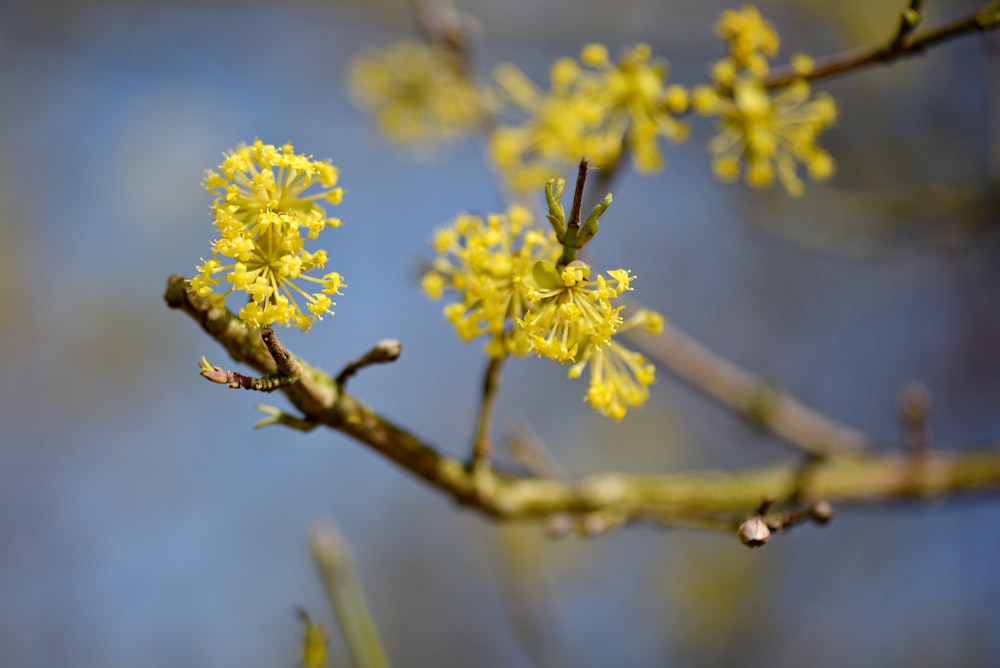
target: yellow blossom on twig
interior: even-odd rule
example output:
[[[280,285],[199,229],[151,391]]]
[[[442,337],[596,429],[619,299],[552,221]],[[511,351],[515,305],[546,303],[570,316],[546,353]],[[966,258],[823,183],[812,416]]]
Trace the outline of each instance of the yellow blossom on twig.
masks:
[[[523,356],[528,352],[529,344],[527,334],[513,323],[526,312],[525,281],[536,262],[543,259],[554,260],[560,252],[552,233],[545,233],[533,226],[530,211],[514,206],[505,214],[490,214],[486,218],[464,213],[450,225],[437,231],[432,242],[437,256],[422,280],[423,289],[432,299],[441,299],[446,289],[457,293],[458,300],[445,306],[444,315],[454,326],[459,337],[468,341],[487,334],[486,353],[494,358],[509,354]]]
[[[484,119],[485,102],[483,94],[463,72],[455,55],[439,47],[410,42],[400,42],[388,48],[358,56],[351,63],[347,73],[347,87],[351,96],[373,116],[382,132],[396,144],[425,147],[462,136],[479,125]]]
[[[527,286],[527,298],[532,307],[518,323],[528,333],[532,348],[537,354],[563,363],[575,359],[581,345],[590,342],[599,346],[607,342],[622,322],[619,314],[622,308],[613,305],[612,300],[631,288],[630,284],[633,277],[624,269],[608,272],[608,277],[599,274],[595,280],[590,280],[590,266],[576,259],[558,271],[553,264],[538,263],[533,270],[533,279]]]
[[[764,79],[769,70],[768,58],[777,55],[779,39],[776,31],[752,5],[746,5],[740,11],[731,10],[724,12],[717,26],[717,33],[729,43],[729,55],[713,65],[712,73],[716,86],[698,86],[692,91],[691,106],[696,113],[718,118],[719,133],[709,144],[715,175],[723,181],[735,181],[743,171],[747,184],[759,188],[771,186],[777,179],[790,194],[797,196],[803,193],[803,185],[798,173],[798,164],[803,164],[811,179],[818,181],[830,178],[835,171],[832,156],[817,145],[818,135],[836,120],[837,111],[833,98],[823,92],[813,97],[806,79],[796,79],[776,93],[766,87]],[[803,54],[796,54],[791,60],[793,71],[804,76],[815,67],[812,59]]]
[[[490,139],[491,156],[513,190],[523,192],[542,186],[550,179],[560,174],[570,165],[577,163],[582,156],[594,154],[598,148],[593,130],[600,121],[601,110],[595,102],[576,93],[574,85],[579,73],[579,67],[572,59],[564,58],[556,62],[551,69],[551,90],[547,92],[540,89],[514,65],[502,65],[495,70],[495,78],[499,87],[498,98],[526,117],[520,124],[496,127]]]
[[[599,346],[592,339],[577,355],[578,360],[570,369],[569,374],[571,378],[579,377],[586,366],[590,365],[590,380],[585,401],[601,414],[620,421],[626,414],[628,408],[641,406],[649,397],[648,386],[655,381],[655,368],[642,354],[629,350],[612,339]],[[616,331],[621,332],[636,328],[646,329],[650,334],[659,334],[662,330],[664,318],[659,314],[642,308],[622,323]]]
[[[745,5],[739,10],[727,10],[722,13],[716,27],[716,34],[728,42],[731,60],[736,68],[744,68],[760,78],[769,72],[768,58],[774,58],[777,54],[780,44],[778,33],[770,23],[766,21],[754,5]]]
[[[326,250],[305,251],[303,235],[313,240],[325,229],[339,227],[341,220],[328,217],[321,202],[336,205],[342,200],[343,190],[337,186],[338,171],[332,164],[295,153],[290,143],[279,148],[258,139],[251,145],[242,145],[227,154],[218,171],[207,171],[205,186],[216,198],[211,208],[220,238],[212,242],[213,258],[203,260],[191,282],[192,289],[221,309],[228,294],[244,292],[249,299],[238,315],[249,326],[260,327],[277,323],[296,326],[305,331],[326,313],[333,314],[330,295],[339,294],[344,284],[340,274],[333,272],[318,278],[306,273],[326,266]],[[302,281],[314,284],[316,291],[308,292],[297,284]],[[300,307],[297,296],[305,302],[306,312]],[[220,275],[229,285],[220,287]],[[306,195],[316,185],[318,190]]]
[[[688,105],[688,92],[680,85],[665,85],[668,69],[665,61],[653,59],[650,47],[646,44],[639,44],[623,53],[615,64],[610,61],[607,48],[600,44],[588,44],[581,50],[581,62],[588,68],[581,71],[577,78],[577,87],[599,110],[601,121],[596,131],[595,152],[590,155],[598,164],[611,164],[617,161],[626,145],[631,154],[634,166],[641,173],[650,173],[662,169],[664,161],[657,141],[660,137],[675,141],[683,141],[688,135],[688,126],[675,118],[673,114],[685,111]]]
[[[816,144],[817,136],[836,120],[836,107],[832,98],[824,92],[811,98],[809,85],[803,80],[796,80],[784,90],[771,96],[760,81],[751,77],[741,77],[734,83],[731,97],[725,97],[708,88],[696,91],[696,109],[701,113],[717,116],[720,132],[709,144],[715,173],[722,181],[732,181],[738,178],[744,162],[746,184],[759,188],[772,185],[776,178],[790,194],[797,196],[803,193],[803,184],[798,175],[798,163],[804,164],[811,179],[818,181],[830,178],[834,171],[834,161],[830,155]]]
[[[527,291],[530,309],[518,323],[529,333],[531,347],[538,355],[571,365],[568,374],[569,378],[578,378],[589,364],[591,381],[584,399],[601,414],[619,421],[625,416],[628,408],[641,406],[649,397],[648,386],[655,381],[655,368],[640,354],[629,350],[612,338],[616,333],[637,327],[656,333],[662,330],[663,316],[643,309],[625,321],[620,314],[624,307],[612,302],[623,293],[632,290],[631,283],[634,278],[628,270],[618,269],[590,280],[590,268],[582,261],[572,261],[557,274],[547,263],[537,263]]]
[[[604,45],[588,44],[581,51],[580,63],[568,57],[555,62],[550,71],[551,89],[543,92],[512,64],[497,68],[498,99],[526,117],[519,124],[502,126],[495,129],[491,138],[491,156],[513,189],[522,192],[542,185],[585,156],[600,166],[615,165],[627,148],[637,170],[645,174],[662,169],[664,161],[658,142],[661,137],[679,142],[687,137],[689,127],[674,117],[688,108],[688,93],[682,86],[666,84],[667,67],[664,61],[653,59],[649,45],[641,44],[623,52],[617,62],[612,63]]]

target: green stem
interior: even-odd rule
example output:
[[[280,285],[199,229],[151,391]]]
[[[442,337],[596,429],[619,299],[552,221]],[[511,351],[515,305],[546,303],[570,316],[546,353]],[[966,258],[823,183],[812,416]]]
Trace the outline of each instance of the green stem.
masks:
[[[493,414],[502,376],[502,371],[506,356],[490,358],[483,376],[482,393],[471,460],[471,467],[475,468],[484,465],[488,465],[488,460],[492,452],[492,442],[490,436]]]
[[[354,559],[346,542],[336,527],[326,524],[313,528],[310,537],[312,556],[355,664],[360,668],[388,668],[389,664],[370,614],[366,599],[354,566]]]

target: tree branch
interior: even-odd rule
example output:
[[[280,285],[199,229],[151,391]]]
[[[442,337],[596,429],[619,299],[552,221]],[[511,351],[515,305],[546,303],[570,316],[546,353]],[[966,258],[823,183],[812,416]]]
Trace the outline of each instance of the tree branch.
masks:
[[[864,448],[867,440],[861,433],[840,424],[800,403],[792,397],[777,390],[728,361],[716,355],[666,321],[662,333],[654,336],[635,330],[624,333],[644,352],[679,376],[710,396],[731,407],[748,419],[809,453],[820,456],[856,451]]]
[[[881,503],[889,500],[941,498],[964,492],[1000,491],[1000,451],[962,453],[926,452],[916,456],[900,453],[885,455],[844,455],[811,462],[807,467],[783,464],[761,469],[724,473],[715,472],[654,475],[603,473],[575,481],[508,475],[490,469],[475,472],[384,418],[346,392],[338,392],[332,379],[298,359],[303,371],[299,381],[280,389],[309,422],[333,428],[364,444],[454,500],[496,519],[538,521],[568,513],[604,519],[608,526],[641,519],[669,526],[698,526],[735,527],[765,504],[776,512],[793,504],[808,504],[816,501],[864,503]],[[247,328],[230,311],[212,308],[207,301],[188,291],[186,278],[176,275],[169,277],[165,297],[168,306],[184,311],[236,359],[265,374],[274,371],[274,362],[256,331]]]
[[[995,0],[975,12],[945,25],[916,34],[910,32],[916,25],[914,20],[906,18],[916,3],[911,2],[909,10],[904,10],[899,28],[886,45],[875,46],[832,55],[817,61],[815,67],[808,73],[802,74],[789,67],[774,70],[765,80],[765,87],[772,88],[786,86],[794,80],[802,79],[814,81],[844,74],[873,65],[890,63],[902,58],[922,55],[927,49],[965,34],[988,31],[1000,27],[1000,2]]]

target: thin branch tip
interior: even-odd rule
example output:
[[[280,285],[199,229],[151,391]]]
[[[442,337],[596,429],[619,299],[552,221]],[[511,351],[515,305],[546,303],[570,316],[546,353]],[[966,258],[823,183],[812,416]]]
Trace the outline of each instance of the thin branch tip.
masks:
[[[401,354],[401,344],[399,340],[386,338],[379,341],[360,358],[347,364],[336,377],[335,382],[337,386],[343,387],[351,377],[355,375],[362,369],[372,365],[389,363],[398,359]]]

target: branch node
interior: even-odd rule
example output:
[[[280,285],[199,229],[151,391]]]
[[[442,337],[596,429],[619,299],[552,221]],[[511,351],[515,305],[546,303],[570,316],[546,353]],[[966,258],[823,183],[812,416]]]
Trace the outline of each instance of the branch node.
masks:
[[[899,24],[896,33],[889,43],[888,50],[890,54],[905,49],[908,45],[909,38],[917,27],[921,18],[920,8],[921,10],[922,0],[911,0],[908,7],[901,12]]]
[[[297,377],[288,377],[279,373],[269,374],[259,377],[245,375],[235,371],[227,370],[211,365],[203,355],[199,367],[201,376],[214,383],[225,385],[232,389],[243,389],[253,391],[270,392],[296,382]]]
[[[276,375],[282,376],[288,379],[287,384],[291,384],[297,381],[302,372],[301,367],[290,352],[284,347],[271,327],[267,326],[261,330],[261,339],[275,363],[276,367]]]

